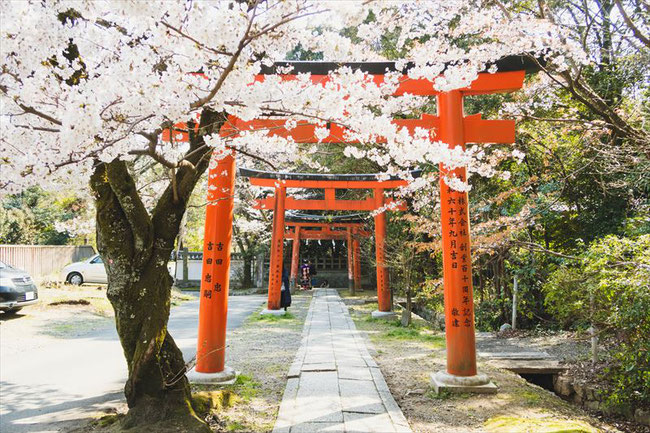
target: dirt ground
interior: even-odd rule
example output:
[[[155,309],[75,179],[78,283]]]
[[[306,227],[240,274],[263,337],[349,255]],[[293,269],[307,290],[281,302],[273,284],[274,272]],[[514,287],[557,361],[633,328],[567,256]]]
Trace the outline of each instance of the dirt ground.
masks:
[[[258,312],[251,315],[243,326],[229,333],[226,354],[226,363],[240,373],[238,383],[229,388],[236,397],[232,405],[213,415],[219,421],[213,424],[218,432],[261,433],[272,432],[286,383],[286,376],[289,368],[301,343],[302,331],[311,298],[310,294],[297,294],[292,295],[292,305],[287,316],[260,316]],[[194,386],[194,390],[199,391],[207,388]]]
[[[365,332],[375,352],[373,356],[379,365],[397,402],[402,409],[414,432],[419,433],[474,433],[483,432],[506,433],[535,432],[613,432],[626,431],[604,422],[544,389],[529,383],[519,376],[508,371],[494,368],[479,361],[479,371],[485,373],[499,386],[499,393],[492,395],[447,394],[436,395],[429,385],[429,374],[445,369],[445,347],[444,334],[427,328],[425,321],[416,319],[413,325],[407,328],[401,327],[398,320],[390,323],[370,319],[370,312],[378,307],[370,300],[364,301],[362,296],[354,298],[345,298],[352,316],[359,329]],[[555,355],[572,352],[582,357],[583,349],[580,343],[570,343],[568,347],[561,348],[560,338],[549,340],[541,336],[528,338],[527,344]]]
[[[244,325],[227,333],[226,365],[235,369],[239,373],[235,384],[224,387],[218,387],[202,385],[191,385],[196,404],[204,407],[201,414],[210,425],[215,433],[229,432],[242,433],[267,433],[272,431],[275,422],[286,383],[286,375],[300,345],[303,327],[311,299],[311,293],[293,295],[292,305],[285,316],[261,316],[258,311],[249,316]],[[121,404],[107,415],[101,416],[86,425],[70,431],[76,433],[88,432],[103,433],[111,433],[120,431],[116,423],[124,414],[126,407]],[[171,433],[177,430],[162,430],[156,433]]]
[[[40,302],[34,305],[27,307],[29,311],[74,312],[90,313],[102,317],[114,317],[113,309],[106,295],[107,286],[103,284],[89,284],[78,286],[56,282],[44,282],[39,285],[38,295]],[[186,301],[194,299],[192,295],[185,294],[176,289],[172,289],[171,304],[174,306]]]

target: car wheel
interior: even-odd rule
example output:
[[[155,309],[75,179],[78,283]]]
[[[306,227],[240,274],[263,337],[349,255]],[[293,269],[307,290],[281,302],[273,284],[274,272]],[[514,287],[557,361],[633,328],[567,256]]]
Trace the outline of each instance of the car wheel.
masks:
[[[67,282],[73,285],[82,285],[83,283],[83,279],[82,275],[76,272],[74,272],[69,274],[67,278]]]
[[[22,310],[22,307],[18,308],[14,308],[9,310],[4,311],[4,314],[7,315],[13,315],[17,313]]]

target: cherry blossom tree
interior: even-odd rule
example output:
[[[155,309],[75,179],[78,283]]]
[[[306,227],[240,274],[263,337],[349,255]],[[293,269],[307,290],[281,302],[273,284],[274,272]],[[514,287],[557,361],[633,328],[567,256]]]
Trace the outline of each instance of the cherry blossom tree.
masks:
[[[318,124],[317,137],[327,136],[326,122],[336,122],[349,128],[345,140],[371,143],[381,136],[388,142],[380,148],[348,147],[348,157],[369,157],[395,173],[419,162],[474,167],[479,174],[492,175],[491,160],[473,150],[449,149],[422,130],[411,137],[389,121],[397,115],[415,116],[430,100],[410,95],[391,97],[402,74],[388,73],[383,84],[374,83],[360,71],[346,68],[333,72],[327,84],[314,86],[306,73],[289,82],[273,75],[254,81],[262,66],[281,60],[298,45],[336,61],[386,60],[376,47],[383,33],[399,31],[397,67],[411,60],[410,78],[429,78],[437,89],[447,90],[467,85],[498,58],[511,54],[552,55],[569,52],[580,62],[579,52],[552,22],[504,13],[502,8],[475,1],[354,2],[291,0],[174,1],[29,1],[2,2],[0,151],[3,176],[0,180],[3,194],[14,193],[37,183],[48,189],[86,189],[89,183],[95,201],[98,248],[104,259],[109,279],[107,295],[115,310],[116,325],[129,370],[125,393],[129,409],[123,428],[141,428],[163,422],[184,431],[209,431],[194,413],[182,355],[166,327],[169,314],[171,278],[165,269],[191,194],[208,166],[235,149],[239,159],[253,158],[286,169],[306,159],[312,149],[288,139],[268,136],[267,131],[243,131],[227,138],[218,134],[231,114],[245,120],[267,116],[289,117],[288,128],[303,119]],[[182,121],[188,125],[189,143],[162,140],[163,131]],[[143,166],[160,174],[152,194],[143,195]],[[354,39],[342,36],[343,27],[357,29]],[[424,186],[429,178],[424,178],[414,185]]]

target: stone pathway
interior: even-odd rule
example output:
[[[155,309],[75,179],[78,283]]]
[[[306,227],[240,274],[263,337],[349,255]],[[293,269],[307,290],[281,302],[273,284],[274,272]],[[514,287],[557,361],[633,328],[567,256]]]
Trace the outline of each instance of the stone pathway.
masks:
[[[347,309],[335,289],[315,289],[305,324],[301,346],[289,371],[287,384],[273,433],[309,433],[326,432],[369,433],[412,432],[404,416],[392,396],[381,372],[369,353],[362,337],[357,331]]]

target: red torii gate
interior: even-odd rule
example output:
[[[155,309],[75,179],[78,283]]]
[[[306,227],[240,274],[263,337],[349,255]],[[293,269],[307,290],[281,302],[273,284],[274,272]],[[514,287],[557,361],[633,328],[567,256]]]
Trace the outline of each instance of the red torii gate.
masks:
[[[257,201],[254,207],[258,209],[274,209],[269,276],[268,303],[265,314],[283,314],[280,305],[283,252],[283,242],[285,230],[285,210],[327,210],[372,211],[381,209],[385,206],[401,210],[405,209],[404,205],[384,197],[384,190],[407,186],[407,181],[394,177],[379,181],[381,174],[324,174],[302,173],[284,173],[268,172],[242,168],[239,175],[249,178],[252,185],[273,188],[276,194]],[[375,234],[378,311],[372,312],[375,317],[391,317],[391,300],[385,257],[386,216],[384,210],[375,215]],[[324,189],[324,199],[297,199],[286,195],[287,188]],[[373,191],[373,196],[362,200],[345,200],[336,198],[336,189],[369,189]],[[416,177],[420,172],[412,172]]]
[[[359,237],[370,237],[370,232],[364,230],[365,222],[355,216],[328,216],[309,214],[289,214],[284,223],[290,230],[285,231],[285,239],[292,239],[291,285],[295,286],[298,274],[300,249],[300,240],[346,240],[347,253],[348,287],[352,294],[361,288],[360,253]]]
[[[477,375],[469,226],[468,194],[450,189],[441,175],[440,180],[441,194],[443,269],[447,355],[447,370],[432,376],[432,383],[436,391],[442,388],[481,392],[496,392],[496,387],[483,375]],[[232,218],[232,199],[235,165],[233,156],[228,156],[219,162],[218,166],[210,171],[209,184],[217,187],[208,193],[208,200],[216,202],[206,210],[206,227],[204,245],[204,260],[196,372],[205,377],[231,377],[231,373],[224,368],[225,334]],[[416,127],[434,130],[436,138],[451,146],[464,146],[468,143],[514,143],[514,120],[483,120],[480,115],[464,116],[463,101],[464,96],[514,91],[521,88],[526,71],[537,71],[537,63],[522,56],[511,56],[495,62],[497,73],[482,73],[467,87],[446,92],[434,91],[433,83],[425,79],[412,79],[404,75],[394,95],[408,94],[438,97],[437,117],[425,114],[419,119],[396,119],[392,121],[412,133]],[[245,122],[232,117],[221,133],[226,136],[237,130],[268,129],[268,134],[293,138],[298,143],[344,142],[345,128],[331,123],[329,136],[320,141],[315,135],[315,125],[303,120],[293,129],[287,131],[284,119],[257,119]],[[264,70],[255,80],[262,81],[267,74],[277,74],[278,68],[294,67],[291,73],[282,75],[282,79],[295,79],[295,74],[310,72],[313,84],[322,84],[330,79],[327,74],[343,66],[361,70],[372,76],[373,82],[382,83],[384,72],[397,70],[394,63],[356,63],[282,62]],[[441,174],[451,174],[466,181],[466,171],[463,167],[451,171],[441,165]],[[285,207],[285,188],[278,188],[273,206]],[[283,222],[274,227],[274,248],[282,240]],[[182,133],[178,141],[187,140],[186,125],[179,124],[173,134]],[[280,287],[278,283],[279,275],[273,275],[274,287]],[[383,195],[374,194],[374,199],[381,203]],[[218,275],[218,282],[212,282],[211,275]],[[319,209],[318,204],[302,209]],[[171,131],[162,138],[169,139]],[[274,307],[276,295],[274,291],[273,296]]]

